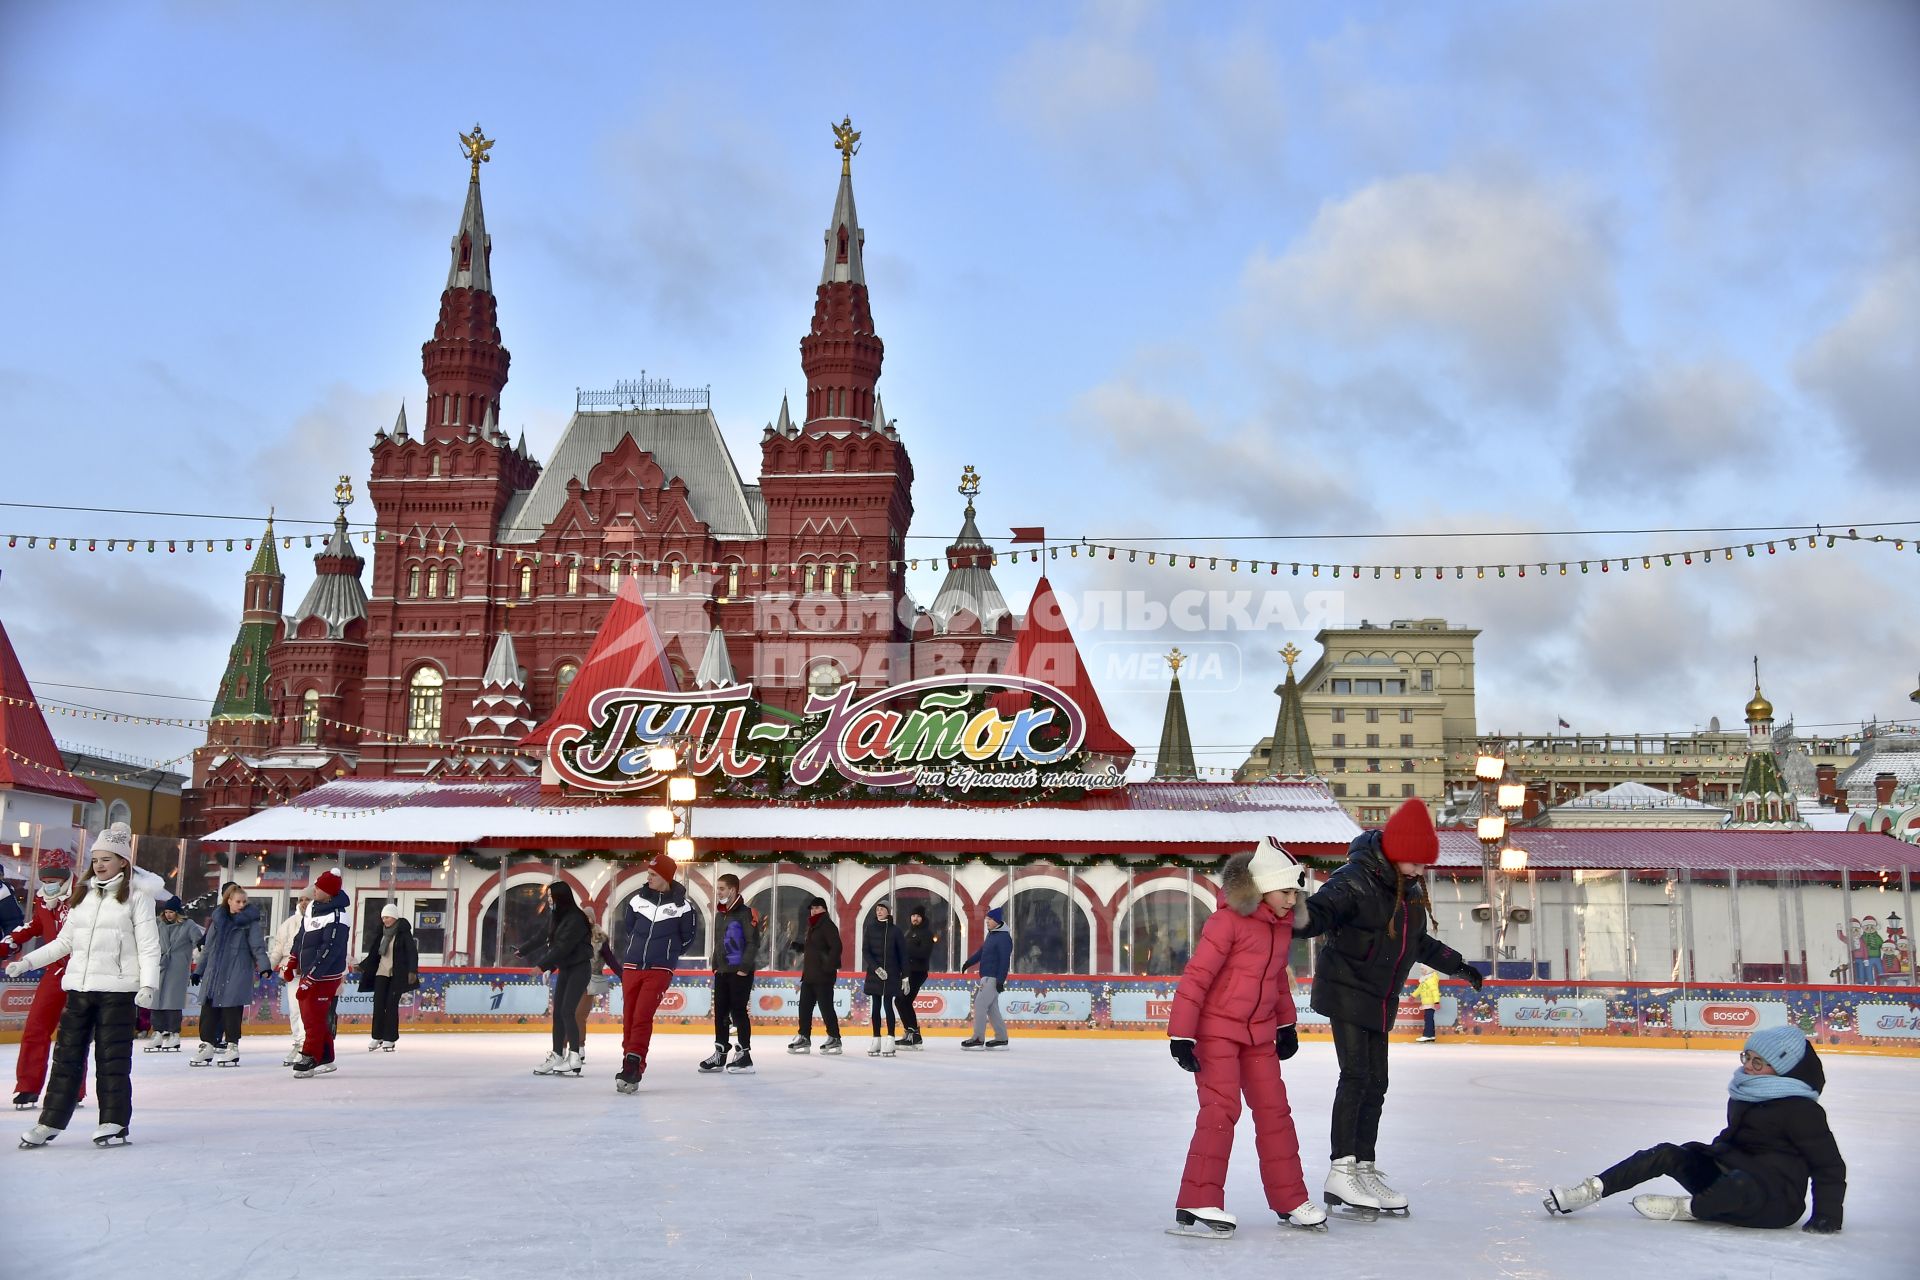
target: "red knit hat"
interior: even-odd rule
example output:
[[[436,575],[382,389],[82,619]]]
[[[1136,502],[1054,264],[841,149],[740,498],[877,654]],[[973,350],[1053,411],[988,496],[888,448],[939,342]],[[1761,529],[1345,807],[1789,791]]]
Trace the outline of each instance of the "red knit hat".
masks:
[[[315,880],[314,887],[324,896],[330,898],[339,894],[342,888],[342,877],[337,869],[330,869],[320,874]]]
[[[649,870],[657,874],[664,880],[672,883],[677,870],[677,864],[674,859],[664,852],[657,852],[647,864]]]
[[[1437,862],[1439,851],[1437,835],[1430,813],[1425,803],[1417,798],[1408,798],[1394,813],[1382,831],[1382,847],[1390,862],[1430,865]]]

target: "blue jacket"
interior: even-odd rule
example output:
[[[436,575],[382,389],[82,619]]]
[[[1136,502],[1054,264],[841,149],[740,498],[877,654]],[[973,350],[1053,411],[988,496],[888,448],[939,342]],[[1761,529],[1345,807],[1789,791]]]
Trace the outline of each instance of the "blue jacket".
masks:
[[[715,973],[751,974],[757,968],[759,943],[759,921],[744,899],[736,899],[728,909],[715,911],[713,944],[710,962]]]
[[[203,944],[200,991],[203,1005],[214,1007],[240,1007],[251,1003],[258,976],[270,969],[265,940],[265,931],[259,908],[251,903],[234,915],[223,904],[215,907],[210,914]]]
[[[969,956],[961,967],[963,971],[978,964],[980,969],[980,976],[996,978],[1001,987],[1005,986],[1010,970],[1013,944],[1009,933],[1004,927],[993,929],[988,932],[977,950]]]
[[[343,976],[348,966],[350,922],[349,899],[343,891],[325,902],[314,902],[308,913],[296,948],[296,966],[303,979],[321,980]]]
[[[629,900],[632,917],[629,923],[623,967],[673,971],[696,935],[698,922],[683,885],[674,881],[658,893],[644,884]]]

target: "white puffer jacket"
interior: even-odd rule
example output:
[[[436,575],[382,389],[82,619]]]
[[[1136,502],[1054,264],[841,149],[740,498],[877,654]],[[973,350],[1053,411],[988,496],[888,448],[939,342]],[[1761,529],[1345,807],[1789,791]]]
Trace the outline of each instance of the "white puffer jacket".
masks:
[[[118,877],[104,887],[90,881],[86,896],[71,911],[56,940],[22,957],[34,969],[71,955],[61,986],[67,991],[130,992],[159,986],[160,944],[153,898],[136,884],[125,903],[117,900]]]

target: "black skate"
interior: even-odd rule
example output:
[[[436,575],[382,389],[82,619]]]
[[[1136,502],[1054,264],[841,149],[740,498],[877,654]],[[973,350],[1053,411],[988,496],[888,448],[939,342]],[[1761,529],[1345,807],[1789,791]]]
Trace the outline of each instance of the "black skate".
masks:
[[[1208,1239],[1230,1239],[1237,1228],[1237,1220],[1234,1215],[1218,1208],[1186,1209],[1176,1209],[1176,1224],[1166,1229],[1167,1234]]]
[[[844,1052],[841,1040],[837,1037],[830,1037],[822,1046],[820,1050],[822,1055],[840,1055]]]
[[[17,1110],[29,1110],[38,1106],[38,1093],[18,1092],[13,1096],[13,1104]]]
[[[98,1126],[92,1140],[95,1146],[104,1148],[129,1145],[128,1129],[126,1125],[104,1123]]]
[[[1010,1046],[1008,1040],[1004,1039],[990,1039],[985,1042],[984,1049],[989,1050],[1006,1049]]]
[[[727,1064],[728,1046],[723,1044],[716,1044],[715,1051],[696,1065],[700,1073],[715,1073],[724,1070]]]
[[[624,1059],[622,1070],[616,1076],[616,1092],[625,1095],[630,1095],[637,1092],[643,1072],[638,1055],[628,1054]]]
[[[736,1049],[733,1058],[726,1065],[725,1069],[728,1074],[754,1074],[756,1070],[749,1050],[744,1046]]]
[[[970,1051],[983,1050],[986,1044],[981,1039],[974,1037],[968,1037],[960,1042],[959,1048],[963,1050]]]

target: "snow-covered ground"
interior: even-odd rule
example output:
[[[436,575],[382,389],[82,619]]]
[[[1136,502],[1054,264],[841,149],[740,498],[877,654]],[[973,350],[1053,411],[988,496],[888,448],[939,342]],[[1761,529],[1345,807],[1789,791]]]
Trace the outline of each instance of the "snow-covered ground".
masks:
[[[1019,1039],[1007,1053],[967,1054],[950,1038],[892,1060],[869,1060],[859,1039],[845,1058],[789,1057],[768,1034],[753,1077],[699,1077],[704,1037],[663,1034],[639,1095],[615,1094],[616,1038],[592,1036],[585,1079],[534,1078],[544,1035],[411,1034],[395,1054],[364,1054],[365,1036],[343,1038],[338,1074],[299,1082],[278,1065],[285,1038],[248,1037],[239,1070],[188,1069],[185,1055],[136,1055],[132,1146],[94,1149],[90,1103],[48,1150],[0,1150],[0,1274],[27,1276],[122,1274],[266,1277],[881,1276],[1268,1276],[1307,1267],[1323,1275],[1408,1277],[1821,1276],[1901,1274],[1910,1267],[1920,1113],[1920,1060],[1832,1056],[1827,1104],[1850,1172],[1846,1233],[1834,1237],[1640,1221],[1623,1196],[1569,1218],[1549,1218],[1539,1200],[1549,1181],[1577,1179],[1648,1143],[1714,1135],[1735,1052],[1396,1045],[1379,1162],[1414,1203],[1412,1218],[1366,1224],[1335,1220],[1326,1236],[1280,1230],[1263,1207],[1245,1118],[1228,1189],[1242,1231],[1225,1243],[1165,1236],[1193,1114],[1192,1087],[1158,1041]],[[1286,1068],[1310,1183],[1318,1194],[1334,1068],[1330,1045],[1310,1041]],[[15,1047],[0,1045],[0,1069],[10,1079]]]

